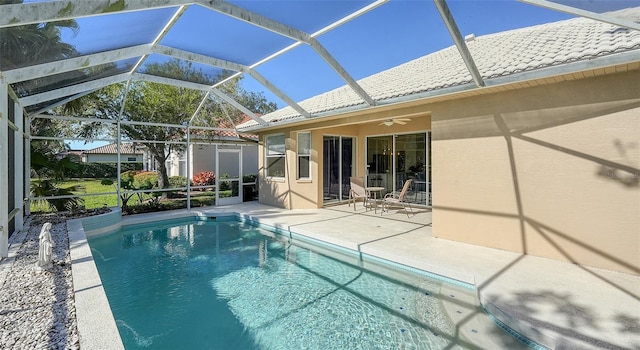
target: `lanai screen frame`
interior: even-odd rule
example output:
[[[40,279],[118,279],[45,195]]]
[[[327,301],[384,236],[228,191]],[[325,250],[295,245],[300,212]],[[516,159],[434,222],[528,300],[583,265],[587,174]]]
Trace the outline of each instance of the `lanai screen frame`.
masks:
[[[119,8],[114,0],[64,0],[60,1],[7,5],[1,5],[0,28],[66,19],[72,19],[116,12],[139,11],[152,8],[177,7],[176,11],[152,43],[148,45],[141,45],[0,72],[0,258],[8,256],[9,223],[13,224],[16,233],[24,229],[24,216],[29,214],[28,199],[28,175],[30,171],[29,151],[31,139],[28,129],[32,116],[111,84],[126,82],[127,88],[135,79],[205,91],[205,97],[187,125],[172,125],[176,127],[196,128],[191,123],[206,100],[212,95],[251,117],[262,127],[271,125],[224,93],[218,87],[230,80],[243,74],[249,75],[306,118],[314,117],[272,83],[255,70],[256,67],[275,58],[300,45],[307,44],[359,95],[369,108],[378,105],[327,50],[316,38],[388,2],[388,0],[378,0],[311,34],[299,30],[221,0],[158,0],[132,1]],[[194,5],[204,7],[294,40],[290,46],[250,65],[241,64],[159,45],[160,41],[187,8]],[[78,69],[88,62],[92,66],[115,61],[124,57],[142,57],[130,72],[82,83],[29,96],[20,97],[8,86],[14,83]],[[137,69],[153,52],[234,71],[232,75],[212,86],[136,73]],[[485,85],[445,0],[433,0],[474,82],[475,89]],[[640,24],[548,0],[519,0],[525,3],[596,20],[640,31]],[[43,103],[42,108],[25,114],[25,107]],[[9,165],[10,153],[14,160],[12,167],[13,183],[9,183]],[[9,103],[14,103],[11,121],[9,114]],[[11,132],[14,140],[10,148],[8,139]],[[119,151],[122,140],[118,134],[117,142]],[[13,203],[9,203],[10,191],[14,199]],[[118,170],[121,162],[118,153]]]

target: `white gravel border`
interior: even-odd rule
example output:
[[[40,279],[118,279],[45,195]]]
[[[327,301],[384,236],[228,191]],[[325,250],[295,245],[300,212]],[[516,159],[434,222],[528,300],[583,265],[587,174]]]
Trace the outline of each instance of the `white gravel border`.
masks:
[[[49,271],[41,271],[35,268],[38,257],[38,247],[41,224],[28,224],[28,229],[13,240],[9,258],[2,259],[2,272],[0,278],[0,349],[80,349],[80,342],[76,318],[76,311],[71,273],[71,259],[69,255],[69,244],[65,221],[53,223],[50,231],[54,244],[52,255],[54,264]]]
[[[66,220],[68,218],[52,216],[46,219],[27,219],[24,230],[11,238],[8,258],[0,260],[0,349],[124,349],[119,333],[82,227],[82,219]],[[36,268],[39,246],[39,234],[43,223],[48,221],[53,224],[50,231],[54,243],[53,252],[53,267],[46,272]]]

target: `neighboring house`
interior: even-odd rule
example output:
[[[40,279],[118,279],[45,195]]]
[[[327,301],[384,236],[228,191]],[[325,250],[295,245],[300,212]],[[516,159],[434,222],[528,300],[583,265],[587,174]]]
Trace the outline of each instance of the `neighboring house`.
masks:
[[[82,152],[82,162],[87,163],[116,163],[118,159],[117,145],[116,143],[113,143]],[[120,154],[120,159],[121,163],[143,163],[143,147],[135,146],[131,143],[121,143]]]
[[[264,127],[251,120],[239,126],[240,131],[259,134],[260,202],[284,208],[315,208],[348,199],[349,176],[366,176],[368,186],[381,186],[388,192],[399,189],[405,179],[413,178],[417,184],[411,191],[414,203],[432,207],[432,236],[630,273],[640,274],[640,37],[640,31],[582,18],[465,39],[482,81],[476,84],[455,45],[357,81],[376,103],[371,106],[347,86],[305,100],[298,104],[314,117],[306,118],[289,106],[262,117],[276,123]],[[640,7],[615,14],[618,18],[640,22]]]
[[[61,159],[65,157],[68,157],[73,160],[77,162],[81,162],[82,160],[82,156],[83,150],[65,150],[65,151],[57,153],[56,156],[57,159]]]
[[[258,147],[256,143],[246,144],[237,144],[233,146],[226,144],[206,144],[200,143],[191,145],[190,149],[191,177],[194,175],[204,171],[212,171],[216,173],[216,165],[217,153],[219,150],[232,149],[242,150],[242,175],[258,175]],[[187,157],[185,152],[172,152],[169,156],[166,162],[167,171],[169,176],[187,176]]]
[[[201,172],[208,171],[212,171],[217,174],[224,175],[230,172],[245,175],[258,175],[258,139],[257,135],[249,134],[239,134],[234,130],[234,125],[227,123],[220,123],[217,128],[229,130],[200,130],[196,129],[192,130],[190,142],[192,143],[189,149],[190,165],[190,171],[191,177]],[[166,166],[169,176],[187,176],[187,154],[184,152],[174,152],[170,154],[166,161]],[[226,160],[217,165],[218,153],[226,150],[239,152],[241,161],[237,169],[234,163],[233,169],[228,169]],[[252,120],[249,116],[245,116],[240,122],[243,123]]]
[[[203,130],[195,129],[191,130],[191,144],[188,149],[189,162],[187,158],[187,152],[172,152],[167,159],[165,164],[169,176],[183,176],[192,178],[200,172],[214,172],[217,179],[222,179],[234,189],[231,197],[216,198],[218,204],[231,204],[253,199],[254,190],[256,185],[254,180],[250,180],[244,177],[250,175],[258,176],[258,136],[249,134],[238,134],[231,125],[220,124],[219,128],[228,130]],[[246,115],[243,122],[252,119]],[[222,182],[218,180],[217,185],[223,186]],[[191,169],[186,169],[189,163]]]

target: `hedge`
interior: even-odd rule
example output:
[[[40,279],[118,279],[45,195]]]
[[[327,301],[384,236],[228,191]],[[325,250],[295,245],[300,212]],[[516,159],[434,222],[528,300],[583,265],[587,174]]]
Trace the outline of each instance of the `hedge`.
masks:
[[[116,178],[118,173],[117,163],[77,163],[78,165],[77,169],[71,170],[66,173],[66,178]],[[143,169],[143,163],[121,163],[121,172],[132,171],[139,171]]]

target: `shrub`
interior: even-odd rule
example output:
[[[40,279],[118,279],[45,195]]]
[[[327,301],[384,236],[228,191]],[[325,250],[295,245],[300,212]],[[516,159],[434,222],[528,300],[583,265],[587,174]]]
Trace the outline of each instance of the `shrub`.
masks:
[[[134,170],[130,170],[124,172],[120,174],[121,183],[121,187],[127,189],[133,189],[134,183],[134,177],[139,172]]]
[[[186,187],[188,179],[184,176],[170,176],[169,179],[169,186],[172,188],[179,188]]]
[[[256,181],[258,176],[255,174],[251,174],[247,175],[243,175],[243,183],[249,183],[254,182]]]
[[[193,176],[193,182],[194,186],[198,186],[215,185],[215,179],[216,181],[215,173],[211,171],[204,171],[197,174]]]
[[[134,184],[136,188],[144,190],[148,189],[157,188],[158,184],[158,174],[155,172],[141,172],[134,175]]]
[[[67,172],[66,176],[72,178],[115,178],[117,175],[117,163],[84,163],[78,162],[77,167]],[[143,163],[121,163],[121,171],[123,172],[133,170],[141,171],[143,167]]]
[[[69,196],[75,194],[71,191],[77,191],[79,186],[73,186],[65,188],[58,187],[56,183],[49,180],[42,180],[38,181],[31,182],[31,195],[36,197],[59,196]],[[69,198],[43,199],[35,201],[36,207],[49,211],[62,211],[67,210],[72,211],[83,207],[84,203],[84,199],[77,197],[73,197]]]

